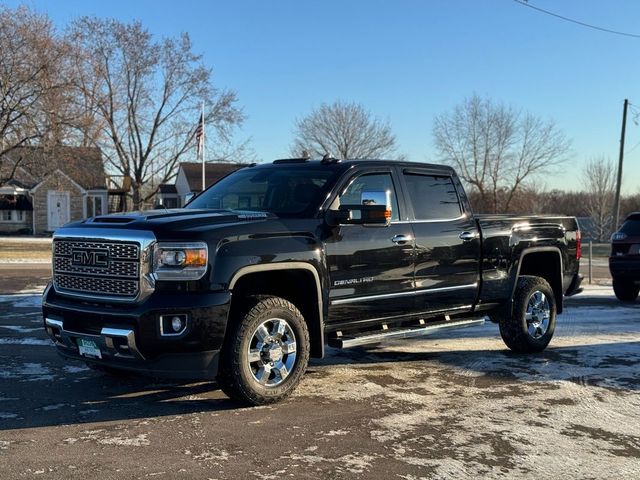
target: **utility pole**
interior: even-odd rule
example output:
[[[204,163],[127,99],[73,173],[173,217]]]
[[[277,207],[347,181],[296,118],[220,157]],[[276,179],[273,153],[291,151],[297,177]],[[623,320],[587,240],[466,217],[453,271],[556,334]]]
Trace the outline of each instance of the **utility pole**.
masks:
[[[614,231],[617,230],[619,224],[620,204],[620,198],[622,178],[623,161],[624,153],[626,124],[628,105],[628,99],[625,99],[624,102],[622,124],[620,144],[619,161],[617,176],[617,182],[613,216],[613,225]]]

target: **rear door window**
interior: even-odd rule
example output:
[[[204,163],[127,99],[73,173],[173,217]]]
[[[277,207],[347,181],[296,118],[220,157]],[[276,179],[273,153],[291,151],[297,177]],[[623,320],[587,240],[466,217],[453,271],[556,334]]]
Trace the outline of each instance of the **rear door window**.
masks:
[[[460,217],[462,210],[456,189],[450,176],[443,176],[424,174],[409,172],[404,172],[404,179],[407,187],[409,200],[413,207],[415,220],[448,220]]]

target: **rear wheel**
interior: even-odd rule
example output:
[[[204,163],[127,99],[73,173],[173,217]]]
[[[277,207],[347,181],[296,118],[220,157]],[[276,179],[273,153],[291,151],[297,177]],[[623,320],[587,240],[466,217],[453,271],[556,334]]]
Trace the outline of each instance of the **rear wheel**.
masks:
[[[614,292],[617,298],[621,301],[628,302],[632,302],[636,300],[640,291],[640,287],[631,281],[625,281],[617,279],[613,279],[613,286]]]
[[[553,335],[555,328],[557,311],[554,293],[547,281],[541,277],[523,276],[519,278],[513,300],[513,314],[505,316],[499,320],[500,332],[503,340],[508,347],[515,352],[530,353],[543,351],[549,343]]]
[[[218,379],[222,389],[231,398],[255,405],[269,404],[279,401],[290,395],[298,384],[307,367],[309,356],[309,336],[307,326],[299,310],[290,302],[279,297],[265,296],[255,296],[248,299],[251,306],[248,311],[239,317],[228,333],[226,344],[223,352]]]

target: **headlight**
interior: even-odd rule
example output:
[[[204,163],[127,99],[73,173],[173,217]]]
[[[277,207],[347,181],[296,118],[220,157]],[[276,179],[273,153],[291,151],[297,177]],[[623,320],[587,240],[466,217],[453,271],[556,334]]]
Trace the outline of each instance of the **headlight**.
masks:
[[[154,246],[153,265],[153,271],[154,275],[157,280],[171,280],[178,281],[197,280],[201,278],[205,275],[207,269],[208,251],[206,242],[159,242]]]

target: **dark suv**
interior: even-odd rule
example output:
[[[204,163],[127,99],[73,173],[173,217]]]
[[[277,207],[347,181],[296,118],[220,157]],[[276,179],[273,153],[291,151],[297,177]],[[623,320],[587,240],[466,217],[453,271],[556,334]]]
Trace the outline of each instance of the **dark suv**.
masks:
[[[613,282],[613,286],[616,297],[620,300],[631,302],[636,300],[640,290],[640,212],[636,212],[629,215],[621,227],[612,237],[612,249],[609,261],[609,266]]]

